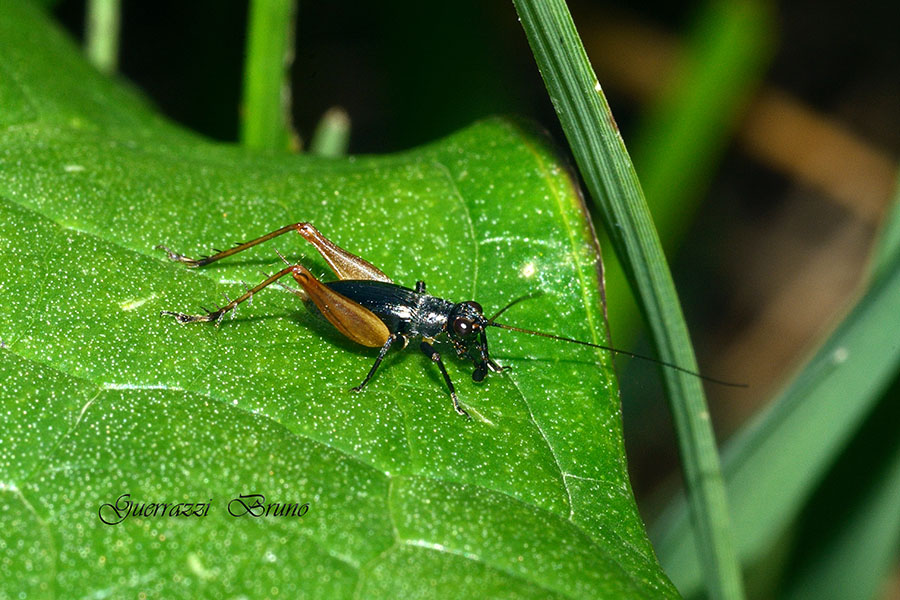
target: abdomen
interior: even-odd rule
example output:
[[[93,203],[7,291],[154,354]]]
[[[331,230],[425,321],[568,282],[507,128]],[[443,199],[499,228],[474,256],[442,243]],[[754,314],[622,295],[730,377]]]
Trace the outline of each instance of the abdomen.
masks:
[[[391,283],[366,280],[341,280],[324,283],[329,288],[361,305],[369,310],[381,319],[392,333],[409,333],[411,324],[415,322],[417,317],[416,313],[421,296],[413,290]]]

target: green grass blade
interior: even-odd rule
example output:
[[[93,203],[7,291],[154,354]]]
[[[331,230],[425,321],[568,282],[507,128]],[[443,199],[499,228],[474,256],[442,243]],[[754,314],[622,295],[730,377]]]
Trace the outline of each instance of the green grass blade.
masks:
[[[647,320],[660,359],[696,370],[696,362],[672,280],[634,169],[564,1],[515,0],[515,4],[547,88],[581,172],[594,199]],[[714,437],[709,422],[703,390],[697,378],[669,369],[662,371],[678,433],[686,481],[710,592],[716,598],[742,598],[742,584],[732,545],[728,514]]]
[[[291,144],[290,107],[290,89],[288,77],[288,70],[293,60],[294,46],[294,19],[296,12],[296,0],[253,0],[250,4],[243,96],[243,107],[241,123],[241,140],[243,145],[254,149],[287,150]]]
[[[900,325],[900,254],[895,253],[871,288],[803,370],[765,413],[728,444],[725,454],[724,471],[733,509],[736,540],[740,557],[745,564],[753,564],[766,554],[800,512],[812,493],[896,376],[900,363],[900,348],[895,339]],[[664,567],[685,595],[699,592],[703,580],[698,555],[690,551],[693,539],[684,502],[678,501],[664,520],[657,547]]]
[[[346,155],[349,142],[351,124],[349,116],[342,108],[334,107],[325,112],[317,125],[310,142],[309,152],[314,155],[333,158]]]
[[[85,48],[88,58],[102,73],[113,73],[117,70],[119,42],[121,7],[120,0],[89,0],[86,6]]]
[[[802,519],[805,525],[797,531],[798,546],[794,551],[794,564],[789,568],[784,594],[785,599],[873,598],[893,565],[900,545],[900,513],[897,509],[897,500],[900,496],[900,440],[896,435],[896,423],[900,422],[900,405],[896,401],[900,392],[900,379],[895,379],[893,385],[881,398],[863,428],[856,433],[853,442],[807,506]],[[873,272],[880,277],[896,257],[900,256],[900,187],[899,187],[873,259]]]
[[[715,166],[723,153],[741,113],[757,86],[771,53],[769,46],[772,39],[770,5],[764,2],[711,0],[706,2],[690,33],[685,50],[660,98],[651,106],[634,137],[632,152],[648,203],[653,209],[654,221],[659,231],[669,231],[676,240],[681,237],[692,220],[692,209],[705,191]]]

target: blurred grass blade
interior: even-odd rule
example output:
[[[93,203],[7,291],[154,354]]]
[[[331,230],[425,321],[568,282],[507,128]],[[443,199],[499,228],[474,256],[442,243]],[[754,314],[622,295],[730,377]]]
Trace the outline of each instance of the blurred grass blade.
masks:
[[[652,103],[629,145],[656,228],[667,252],[677,247],[689,228],[697,206],[704,196],[716,166],[720,161],[744,107],[756,88],[771,56],[772,25],[771,4],[755,0],[729,1],[711,0],[703,4],[690,29],[685,50],[681,54],[659,97]],[[607,297],[611,318],[617,323],[616,338],[620,344],[633,338],[639,327],[636,306],[624,284],[626,280],[619,264],[613,259],[606,263]]]
[[[696,362],[672,280],[634,169],[565,3],[561,0],[515,0],[515,5],[551,98],[581,172],[604,220],[613,244],[644,312],[660,359],[696,370]],[[697,378],[667,368],[663,374],[678,435],[686,481],[711,597],[742,598],[742,584],[732,545],[725,497],[715,443],[701,386]]]
[[[291,98],[289,76],[289,68],[293,61],[296,0],[251,0],[250,5],[243,93],[243,107],[241,123],[241,141],[243,145],[255,149],[286,150],[292,145],[290,118]]]
[[[824,491],[819,491],[810,504],[815,514],[804,517],[813,535],[802,533],[798,536],[803,541],[796,567],[791,568],[785,597],[794,599],[817,598],[874,598],[895,562],[900,542],[900,513],[897,509],[897,500],[900,496],[900,440],[896,436],[896,423],[900,421],[900,406],[896,401],[900,392],[900,377],[895,376],[894,383],[878,402],[878,407],[863,429],[857,433],[850,451],[843,453],[837,473],[832,473]],[[883,229],[873,260],[873,272],[878,276],[882,275],[892,259],[900,256],[900,186],[897,186],[891,211]]]
[[[881,229],[872,265],[872,269],[876,277],[883,273],[885,268],[900,251],[900,173],[895,181],[894,197],[886,220]]]
[[[822,479],[896,375],[900,364],[900,346],[895,338],[900,326],[900,254],[895,250],[870,289],[803,370],[763,415],[728,445],[725,454],[725,476],[733,508],[735,531],[739,554],[744,563],[750,565],[762,558],[799,513]],[[662,564],[685,596],[699,592],[702,576],[697,554],[689,550],[694,542],[684,501],[675,503],[661,523],[658,548]]]
[[[897,506],[900,495],[900,438],[895,434],[900,420],[900,405],[897,401],[900,385],[899,377],[881,399],[877,408],[857,434],[849,449],[843,452],[837,465],[807,505],[800,525],[795,532],[796,545],[793,559],[786,570],[786,584],[781,596],[790,599],[842,600],[846,598],[877,598],[879,591],[895,562],[900,542],[900,511]]]
[[[86,15],[85,48],[88,58],[102,73],[113,73],[117,70],[118,60],[121,9],[120,0],[88,0],[86,7]]]
[[[333,158],[343,156],[347,153],[351,125],[349,116],[346,111],[339,107],[333,107],[324,113],[316,127],[310,142],[309,152],[314,155]]]

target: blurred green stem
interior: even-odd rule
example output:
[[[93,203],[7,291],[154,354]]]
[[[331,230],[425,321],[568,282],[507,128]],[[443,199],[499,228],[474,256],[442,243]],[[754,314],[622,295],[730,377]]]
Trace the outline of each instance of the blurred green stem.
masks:
[[[770,58],[773,23],[770,3],[753,0],[710,0],[704,4],[692,22],[687,42],[659,96],[648,108],[630,145],[645,195],[665,250],[671,254],[678,247],[694,219],[694,215],[710,185],[714,171],[722,157],[745,106],[758,85]],[[625,284],[626,279],[621,267],[614,258],[606,263],[607,296],[611,320],[616,322],[616,343],[627,345],[633,341],[639,326],[639,312]]]
[[[900,251],[900,173],[898,173],[895,182],[893,201],[891,205],[879,236],[871,267],[875,277],[883,273],[886,266]]]
[[[350,117],[341,107],[333,107],[325,112],[317,125],[310,142],[309,152],[314,155],[334,158],[346,155],[349,142],[350,130]]]
[[[660,359],[696,371],[696,360],[669,270],[635,171],[599,83],[589,62],[564,0],[514,0],[523,27],[578,166],[601,216],[633,290],[643,310]],[[743,585],[733,546],[726,500],[716,445],[701,384],[697,378],[671,369],[663,369],[663,377],[677,431],[693,524],[698,538],[707,587],[711,598],[734,599],[743,598]]]
[[[102,72],[109,74],[116,72],[118,63],[118,59],[121,5],[119,0],[88,0],[86,7],[85,40],[85,50],[89,60]]]
[[[255,149],[288,150],[292,143],[292,129],[290,123],[291,98],[289,72],[294,56],[294,34],[296,7],[296,0],[251,0],[250,4],[243,91],[243,105],[241,124],[241,142],[244,146]]]

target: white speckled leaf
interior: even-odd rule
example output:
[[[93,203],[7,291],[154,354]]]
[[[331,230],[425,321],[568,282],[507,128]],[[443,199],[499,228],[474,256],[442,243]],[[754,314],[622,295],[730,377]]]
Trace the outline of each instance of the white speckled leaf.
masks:
[[[187,254],[200,254],[299,220],[311,221],[338,244],[368,259],[405,286],[424,278],[431,293],[455,300],[478,299],[489,313],[520,295],[540,289],[544,294],[505,313],[506,321],[584,339],[605,340],[595,248],[572,181],[541,140],[503,120],[484,121],[434,145],[399,155],[331,161],[302,156],[263,156],[201,140],[160,120],[130,93],[94,73],[36,10],[15,0],[0,3],[0,495],[0,597],[271,597],[300,598],[497,597],[520,598],[656,597],[676,595],[654,558],[627,483],[617,392],[608,357],[601,352],[509,332],[491,331],[492,352],[513,370],[475,385],[468,366],[446,355],[462,401],[484,418],[468,421],[455,413],[437,368],[414,349],[392,353],[364,393],[350,393],[371,366],[376,351],[358,347],[309,315],[293,295],[272,287],[217,327],[207,324],[182,326],[158,314],[163,309],[191,312],[235,295],[279,266],[276,248],[325,276],[326,264],[299,236],[284,237],[202,270],[185,269],[152,249],[161,242]],[[139,503],[211,503],[205,517],[129,517],[116,526],[100,522],[99,508],[126,493]],[[310,503],[305,517],[232,517],[228,500],[249,493],[265,494],[268,502]]]

